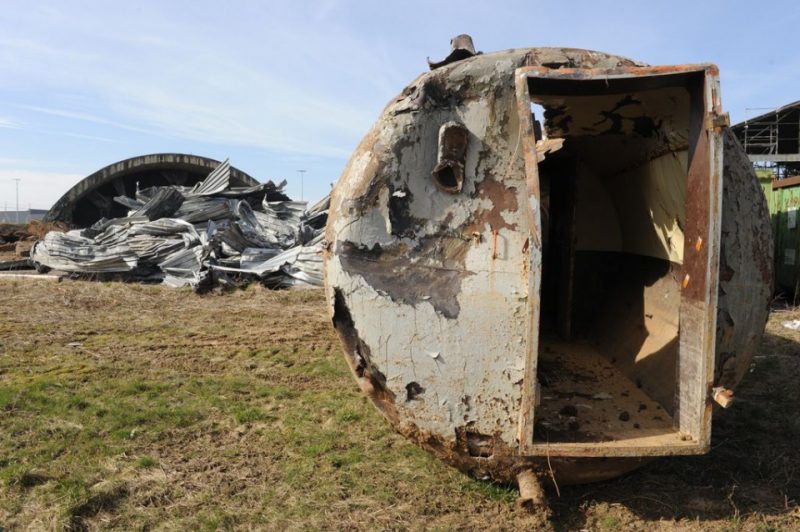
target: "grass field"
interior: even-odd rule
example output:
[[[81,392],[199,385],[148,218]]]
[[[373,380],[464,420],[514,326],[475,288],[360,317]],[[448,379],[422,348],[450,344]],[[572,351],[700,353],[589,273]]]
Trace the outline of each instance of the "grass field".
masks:
[[[398,437],[359,392],[343,360],[319,290],[271,292],[256,286],[240,291],[202,295],[152,286],[74,282],[0,281],[0,490],[0,529],[378,529],[532,529],[541,521],[515,509],[516,490],[470,479]],[[761,350],[732,410],[716,413],[712,452],[708,456],[660,460],[613,482],[567,488],[551,498],[555,530],[800,530],[800,358],[800,335],[779,325],[800,313],[773,313]]]

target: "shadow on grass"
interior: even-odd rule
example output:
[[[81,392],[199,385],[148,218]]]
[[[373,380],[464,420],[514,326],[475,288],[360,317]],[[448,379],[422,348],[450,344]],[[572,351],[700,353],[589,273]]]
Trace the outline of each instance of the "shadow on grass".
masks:
[[[120,484],[112,486],[108,489],[93,494],[79,501],[68,509],[68,521],[65,528],[70,531],[82,531],[91,529],[86,520],[91,518],[103,511],[112,511],[116,509],[128,495],[128,491],[125,485]]]
[[[628,475],[609,482],[561,488],[561,498],[551,497],[555,528],[576,529],[587,524],[587,508],[596,504],[622,505],[644,521],[687,519],[692,521],[727,520],[736,523],[750,515],[791,515],[800,504],[800,345],[780,336],[767,333],[764,338],[753,368],[736,392],[737,401],[729,411],[715,410],[711,452],[704,456],[660,459]]]

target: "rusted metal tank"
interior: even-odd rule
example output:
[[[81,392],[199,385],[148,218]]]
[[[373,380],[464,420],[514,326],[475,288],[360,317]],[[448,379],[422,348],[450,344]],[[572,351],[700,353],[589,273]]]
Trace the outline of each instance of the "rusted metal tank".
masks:
[[[518,482],[527,501],[540,502],[541,486],[597,481],[620,475],[658,456],[708,453],[713,403],[730,404],[734,387],[746,371],[767,319],[772,277],[770,224],[762,192],[741,148],[730,133],[721,107],[717,68],[712,65],[651,66],[600,52],[572,49],[534,48],[475,55],[471,40],[460,38],[449,59],[434,64],[391,101],[355,151],[333,191],[326,237],[326,288],[332,320],[359,385],[399,433],[465,473],[502,482]]]

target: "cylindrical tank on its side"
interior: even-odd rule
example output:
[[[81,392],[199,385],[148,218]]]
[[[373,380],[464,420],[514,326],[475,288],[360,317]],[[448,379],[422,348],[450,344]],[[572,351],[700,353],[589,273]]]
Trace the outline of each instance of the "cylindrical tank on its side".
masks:
[[[565,484],[597,481],[622,474],[657,456],[707,452],[714,393],[733,388],[744,374],[765,326],[772,278],[769,218],[757,181],[742,150],[725,128],[714,66],[654,68],[623,58],[589,50],[533,48],[475,55],[470,50],[418,77],[391,101],[355,151],[333,191],[326,235],[326,289],[332,320],[359,385],[398,432],[450,464],[477,477],[512,483],[522,471]]]

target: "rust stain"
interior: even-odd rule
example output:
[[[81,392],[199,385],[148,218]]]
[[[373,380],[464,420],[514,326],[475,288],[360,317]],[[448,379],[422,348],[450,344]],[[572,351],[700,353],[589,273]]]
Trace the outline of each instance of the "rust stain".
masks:
[[[469,231],[480,229],[483,224],[488,224],[492,231],[498,231],[503,228],[515,230],[517,227],[516,223],[507,223],[503,216],[502,212],[514,212],[518,210],[517,193],[516,187],[509,187],[491,177],[487,177],[477,185],[475,197],[482,199],[489,199],[492,203],[492,208],[488,210],[482,208],[476,212],[473,218],[474,223],[464,229]]]

